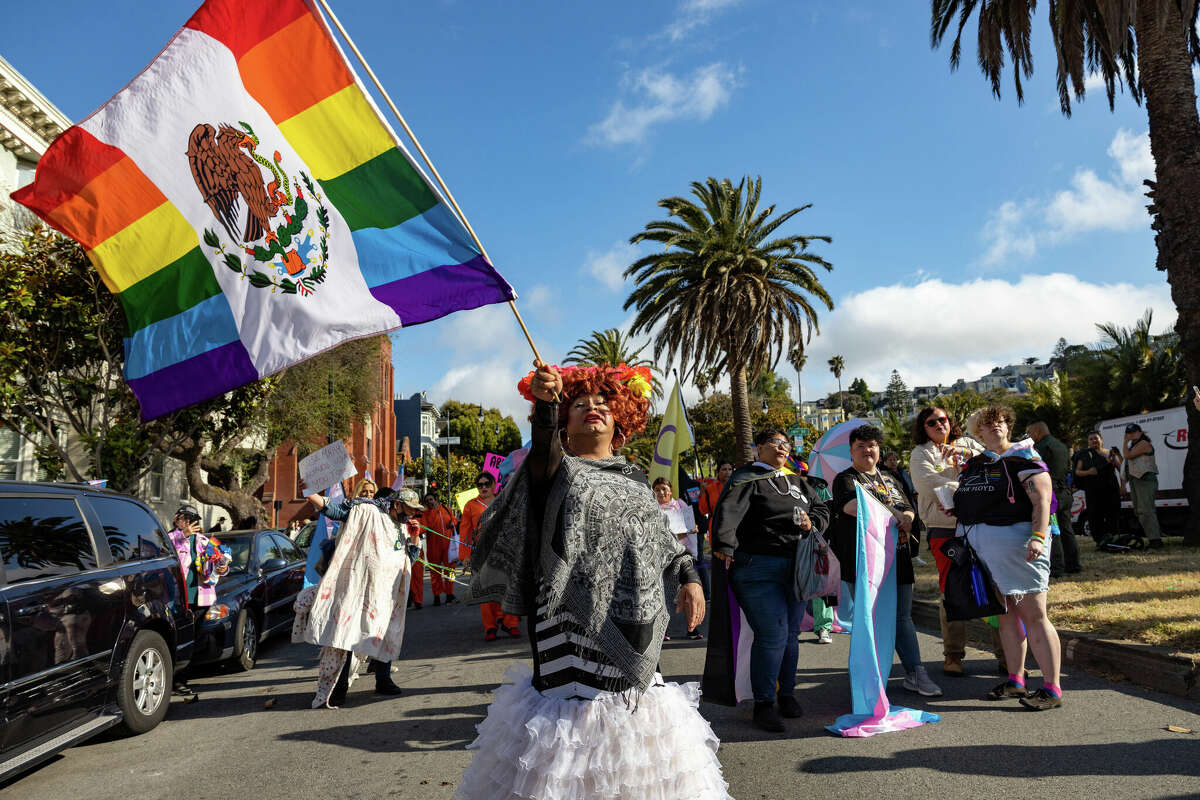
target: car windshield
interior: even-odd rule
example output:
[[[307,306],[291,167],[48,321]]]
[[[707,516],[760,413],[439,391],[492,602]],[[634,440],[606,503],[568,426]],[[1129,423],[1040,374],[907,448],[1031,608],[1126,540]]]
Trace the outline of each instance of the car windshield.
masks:
[[[222,545],[228,546],[231,552],[231,561],[230,572],[248,572],[253,536],[249,535],[229,536],[218,537]]]

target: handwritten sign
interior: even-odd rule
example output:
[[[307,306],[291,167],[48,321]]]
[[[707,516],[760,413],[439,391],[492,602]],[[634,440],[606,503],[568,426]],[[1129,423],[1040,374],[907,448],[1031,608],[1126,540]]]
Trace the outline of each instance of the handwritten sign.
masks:
[[[339,440],[334,442],[302,459],[299,463],[300,477],[308,494],[322,491],[358,473],[343,442]]]
[[[488,452],[485,456],[483,464],[483,471],[491,475],[496,482],[500,483],[500,477],[499,466],[507,457]]]
[[[667,519],[671,532],[675,534],[687,533],[697,526],[696,525],[691,507],[684,504],[681,504],[662,509]]]

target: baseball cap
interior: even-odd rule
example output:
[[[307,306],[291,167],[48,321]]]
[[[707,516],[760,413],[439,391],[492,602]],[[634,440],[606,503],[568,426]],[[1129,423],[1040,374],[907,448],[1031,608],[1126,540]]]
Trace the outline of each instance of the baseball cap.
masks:
[[[395,503],[400,503],[404,505],[422,511],[426,511],[425,507],[421,505],[420,498],[415,490],[410,488],[405,488],[394,494],[393,497]]]
[[[1125,429],[1125,433],[1137,432],[1141,432],[1142,428],[1138,424],[1134,423],[1129,423]]]
[[[184,516],[190,519],[200,520],[200,515],[196,507],[190,504],[183,504],[175,511],[175,516]]]

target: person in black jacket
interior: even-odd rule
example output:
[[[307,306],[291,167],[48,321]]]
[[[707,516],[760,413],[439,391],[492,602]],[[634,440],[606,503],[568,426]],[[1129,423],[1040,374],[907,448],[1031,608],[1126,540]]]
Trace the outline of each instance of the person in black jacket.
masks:
[[[712,541],[713,555],[726,565],[730,586],[753,631],[754,640],[751,652],[751,682],[755,701],[754,720],[759,727],[770,732],[783,732],[782,717],[796,718],[803,713],[794,695],[800,627],[805,605],[794,596],[795,556],[799,539],[814,530],[822,533],[828,525],[829,511],[801,476],[782,472],[792,445],[785,434],[776,428],[766,428],[755,437],[759,460],[734,472],[718,501]]]
[[[906,672],[903,688],[930,697],[942,696],[942,691],[931,679],[920,660],[919,646],[911,614],[914,577],[912,558],[919,550],[919,525],[912,500],[899,480],[887,470],[880,467],[880,448],[883,441],[883,432],[869,424],[851,430],[849,437],[852,466],[837,475],[832,484],[833,533],[831,543],[840,564],[843,581],[852,585],[857,581],[857,500],[856,485],[860,485],[892,510],[898,518],[899,538],[894,567],[897,577],[896,651]]]

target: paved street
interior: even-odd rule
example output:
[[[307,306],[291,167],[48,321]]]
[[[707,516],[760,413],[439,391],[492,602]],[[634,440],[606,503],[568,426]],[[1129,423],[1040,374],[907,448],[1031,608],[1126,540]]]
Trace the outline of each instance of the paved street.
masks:
[[[407,694],[394,700],[375,697],[370,675],[354,685],[346,708],[337,711],[309,710],[315,678],[315,649],[276,639],[266,645],[258,667],[248,674],[210,671],[192,680],[202,700],[186,706],[176,699],[164,724],[137,739],[103,738],[67,751],[38,770],[0,788],[1,798],[238,798],[253,795],[277,798],[449,798],[471,754],[465,749],[506,666],[528,654],[526,639],[483,643],[477,609],[459,605],[411,612],[404,655],[395,676]],[[943,714],[942,723],[865,740],[842,740],[821,729],[848,708],[847,637],[837,635],[833,646],[817,646],[806,633],[801,649],[799,696],[807,714],[782,737],[762,733],[748,724],[749,710],[702,704],[722,742],[720,757],[737,800],[753,798],[968,798],[1200,798],[1200,735],[1167,732],[1168,724],[1200,731],[1200,706],[1082,673],[1065,676],[1068,703],[1062,710],[1035,714],[980,699],[996,679],[990,674],[942,683],[948,696],[929,703],[907,694],[893,678],[893,700]],[[669,680],[695,680],[703,664],[704,642],[673,641],[665,646],[661,667]],[[967,666],[989,673],[995,661],[974,650]],[[923,653],[931,664],[938,652],[935,638],[921,634]]]

